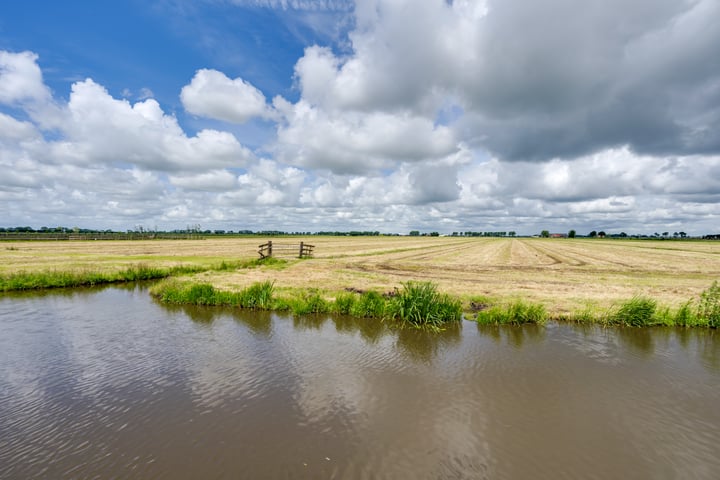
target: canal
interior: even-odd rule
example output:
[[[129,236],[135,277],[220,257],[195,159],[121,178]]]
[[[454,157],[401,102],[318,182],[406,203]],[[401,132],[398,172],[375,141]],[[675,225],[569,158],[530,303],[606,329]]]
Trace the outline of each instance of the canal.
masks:
[[[211,308],[169,307],[156,303],[142,286],[0,296],[0,479],[50,478],[205,478],[498,479],[717,478],[720,466],[720,332],[702,329],[623,329],[564,325],[488,328],[467,321],[439,333],[392,328],[380,321],[333,317],[306,317]]]

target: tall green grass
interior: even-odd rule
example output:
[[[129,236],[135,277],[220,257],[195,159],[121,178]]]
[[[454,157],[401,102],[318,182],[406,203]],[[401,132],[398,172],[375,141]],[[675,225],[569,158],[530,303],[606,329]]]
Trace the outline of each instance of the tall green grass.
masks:
[[[274,283],[268,281],[254,284],[238,292],[218,290],[209,284],[201,283],[182,282],[175,279],[169,279],[152,287],[151,294],[166,303],[187,303],[199,305],[219,305],[262,310],[285,310],[299,316],[315,314],[335,313],[365,318],[393,319],[415,326],[436,329],[446,323],[462,319],[463,313],[461,302],[457,299],[439,292],[435,284],[428,282],[407,282],[392,296],[384,296],[374,291],[359,293],[339,293],[334,300],[325,298],[321,292],[313,289],[282,296],[275,296]],[[688,301],[676,310],[666,307],[661,307],[651,298],[637,296],[606,311],[589,308],[554,320],[631,327],[660,326],[705,327],[717,328],[720,315],[720,286],[715,282],[711,287],[702,293],[698,302]],[[476,322],[485,325],[497,325],[544,324],[551,318],[543,305],[517,300],[504,305],[495,305],[477,312]]]
[[[150,294],[165,303],[178,304],[229,306],[249,309],[270,310],[274,308],[274,300],[273,296],[274,286],[273,282],[258,282],[238,292],[231,292],[217,289],[210,284],[204,283],[198,283],[182,282],[175,279],[171,279],[157,284],[150,288]]]
[[[436,284],[429,282],[405,282],[394,297],[390,298],[386,305],[386,316],[401,320],[415,326],[441,327],[446,322],[461,320],[463,312],[462,305],[459,300],[438,292]]]
[[[332,312],[332,305],[329,301],[322,297],[318,291],[311,290],[303,293],[301,296],[289,298],[284,302],[288,307],[289,310],[295,315],[323,314]]]
[[[705,321],[710,328],[720,328],[720,286],[717,281],[714,281],[712,285],[700,295],[699,305],[697,311],[697,316]]]
[[[90,286],[110,283],[127,282],[165,278],[177,272],[179,267],[167,268],[158,268],[139,264],[141,265],[133,265],[121,270],[104,272],[86,270],[76,271],[61,271],[19,272],[0,276],[0,291],[6,292],[11,291],[69,287]]]
[[[337,313],[341,315],[350,315],[356,302],[356,295],[352,293],[341,293],[336,296],[334,303],[334,313]]]
[[[706,303],[695,304],[692,300],[684,303],[675,310],[666,306],[659,306],[654,299],[636,296],[631,299],[621,303],[607,311],[595,310],[589,308],[562,318],[562,320],[579,323],[590,323],[630,327],[664,326],[671,327],[705,327],[718,328],[712,322],[712,306],[714,302],[711,298],[716,298],[711,290],[706,290],[701,297]],[[720,304],[720,292],[716,297]]]
[[[273,302],[274,282],[266,281],[256,283],[241,291],[239,305],[243,308],[251,309],[268,310],[273,309]]]
[[[656,316],[657,304],[655,300],[645,297],[636,296],[620,305],[618,309],[609,316],[608,321],[609,324],[637,327],[655,325],[661,323]]]
[[[383,318],[388,307],[386,298],[374,291],[370,291],[361,293],[349,310],[349,314],[355,317],[376,318]]]
[[[476,320],[479,324],[488,325],[496,325],[545,324],[548,319],[548,315],[544,306],[540,304],[532,304],[519,300],[514,302],[504,306],[493,306],[485,310],[478,312]]]

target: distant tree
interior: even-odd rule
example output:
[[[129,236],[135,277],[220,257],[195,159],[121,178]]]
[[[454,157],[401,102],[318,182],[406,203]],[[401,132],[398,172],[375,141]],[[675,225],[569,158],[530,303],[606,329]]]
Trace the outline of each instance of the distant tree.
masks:
[[[508,232],[508,234],[510,237],[514,237],[516,236],[516,232],[515,231],[512,231]]]
[[[588,236],[592,238],[595,238],[597,236],[597,232],[593,230],[593,231],[590,232]]]
[[[439,236],[439,232],[431,232],[429,235],[434,237],[438,237]]]
[[[597,235],[601,238],[604,238],[606,235],[607,234],[603,231],[599,231]]]
[[[624,232],[621,232],[619,235],[620,237],[625,238],[629,235],[628,234]]]
[[[571,238],[575,238],[576,236],[576,231],[573,229],[571,229],[568,233],[568,237]]]
[[[669,232],[665,231],[667,232],[663,232],[662,235],[663,237],[667,237],[669,236]]]
[[[679,234],[681,238],[685,238],[687,236],[686,232],[681,232],[683,231],[679,232]]]
[[[420,232],[416,230],[412,230],[414,231],[410,231],[409,234],[411,236],[420,236]]]
[[[543,238],[548,238],[550,235],[549,231],[547,230],[542,230],[540,236]]]

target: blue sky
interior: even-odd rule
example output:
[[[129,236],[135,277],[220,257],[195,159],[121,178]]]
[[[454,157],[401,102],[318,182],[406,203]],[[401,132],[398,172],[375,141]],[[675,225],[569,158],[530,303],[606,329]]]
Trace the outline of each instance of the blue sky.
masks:
[[[58,97],[67,98],[72,83],[89,77],[103,85],[115,96],[120,97],[129,91],[131,98],[142,97],[144,89],[149,89],[162,105],[180,115],[184,113],[177,94],[199,68],[219,69],[232,77],[242,77],[255,85],[269,96],[281,95],[295,100],[299,94],[293,87],[293,71],[296,60],[302,56],[305,46],[320,42],[334,45],[336,32],[320,30],[328,23],[332,26],[344,24],[348,12],[338,11],[317,12],[256,6],[250,2],[246,8],[222,1],[169,1],[152,2],[133,0],[118,2],[101,2],[90,0],[76,0],[65,2],[31,0],[27,2],[10,2],[2,7],[0,19],[0,41],[5,49],[14,51],[30,50],[38,54],[46,83]]]
[[[570,0],[278,0],[30,1],[4,3],[0,9],[0,163],[0,226],[71,226],[125,229],[138,227],[172,229],[191,225],[227,229],[430,231],[516,231],[522,234],[566,230],[644,233],[684,231],[695,235],[720,231],[720,32],[720,7],[716,0],[589,0],[582,5]]]

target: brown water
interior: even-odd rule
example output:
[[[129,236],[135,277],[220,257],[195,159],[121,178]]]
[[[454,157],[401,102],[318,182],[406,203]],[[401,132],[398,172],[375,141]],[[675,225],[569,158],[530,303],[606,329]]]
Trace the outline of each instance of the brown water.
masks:
[[[607,329],[552,325],[542,328],[479,328],[471,321],[437,335],[413,330],[391,331],[383,323],[339,318],[303,318],[212,309],[167,308],[153,302],[144,288],[110,289],[0,298],[0,479],[51,478],[284,478],[433,479],[720,478],[720,331]]]

